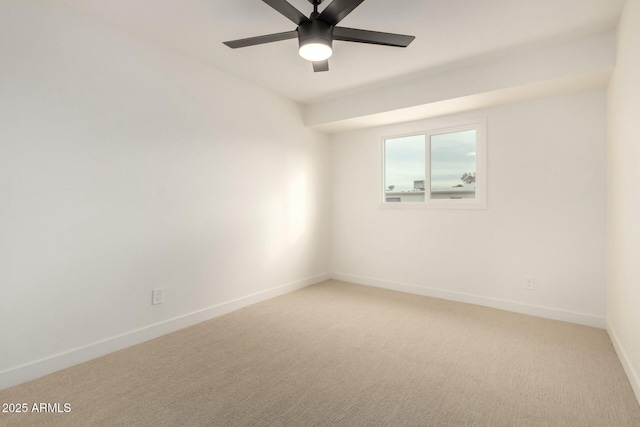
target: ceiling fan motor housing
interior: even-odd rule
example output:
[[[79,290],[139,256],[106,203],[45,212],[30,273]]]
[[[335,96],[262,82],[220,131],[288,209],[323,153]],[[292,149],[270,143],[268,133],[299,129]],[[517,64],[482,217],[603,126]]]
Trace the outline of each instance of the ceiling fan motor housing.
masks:
[[[333,33],[333,26],[322,20],[316,19],[303,22],[299,25],[298,30],[299,47],[312,43],[317,43],[332,47]]]

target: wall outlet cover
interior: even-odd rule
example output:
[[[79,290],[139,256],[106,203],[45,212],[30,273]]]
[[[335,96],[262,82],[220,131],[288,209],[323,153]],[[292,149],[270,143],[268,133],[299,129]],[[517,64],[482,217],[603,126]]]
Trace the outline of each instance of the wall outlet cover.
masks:
[[[152,289],[152,305],[156,305],[164,303],[163,302],[163,288]]]
[[[534,290],[535,288],[536,283],[535,282],[535,277],[527,277],[525,278],[524,289],[529,290]]]

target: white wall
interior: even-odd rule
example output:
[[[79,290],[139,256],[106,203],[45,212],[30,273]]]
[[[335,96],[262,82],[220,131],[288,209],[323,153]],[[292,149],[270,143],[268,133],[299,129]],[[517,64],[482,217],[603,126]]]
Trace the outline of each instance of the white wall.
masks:
[[[0,388],[90,358],[246,304],[326,278],[329,267],[329,144],[326,137],[304,127],[296,105],[188,58],[138,41],[119,31],[44,0],[3,0],[0,4],[0,344]],[[151,307],[151,288],[165,288],[165,304]]]
[[[601,90],[489,109],[447,118],[374,128],[336,135],[332,137],[333,209],[332,269],[336,277],[360,283],[481,304],[553,318],[604,327],[605,301],[605,93]],[[381,209],[381,138],[441,126],[453,118],[487,117],[488,138],[488,210]],[[536,277],[538,287],[533,291],[523,290],[526,276]]]
[[[640,402],[640,264],[637,259],[640,252],[640,192],[637,187],[640,180],[640,139],[638,135],[638,126],[640,119],[640,0],[627,0],[618,29],[618,54],[617,65],[610,83],[608,95],[608,157],[607,180],[608,190],[607,205],[608,233],[607,273],[607,319],[609,333],[633,386],[637,397]]]

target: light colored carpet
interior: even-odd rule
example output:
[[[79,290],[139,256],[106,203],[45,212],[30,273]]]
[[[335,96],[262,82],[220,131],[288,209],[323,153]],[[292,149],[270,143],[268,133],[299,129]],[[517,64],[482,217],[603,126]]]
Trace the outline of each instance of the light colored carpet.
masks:
[[[73,411],[65,414],[0,414],[1,425],[156,426],[206,425],[223,426],[569,426],[640,426],[640,409],[605,331],[481,307],[332,281],[327,282],[233,312],[233,313],[1,392],[0,402],[69,402]]]

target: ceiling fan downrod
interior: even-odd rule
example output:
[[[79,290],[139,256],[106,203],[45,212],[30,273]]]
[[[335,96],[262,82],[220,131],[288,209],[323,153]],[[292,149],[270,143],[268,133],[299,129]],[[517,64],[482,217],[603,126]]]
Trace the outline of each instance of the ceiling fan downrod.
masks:
[[[319,16],[318,7],[322,2],[324,0],[309,0],[310,3],[312,3],[314,9],[310,16],[310,20],[314,20]]]

